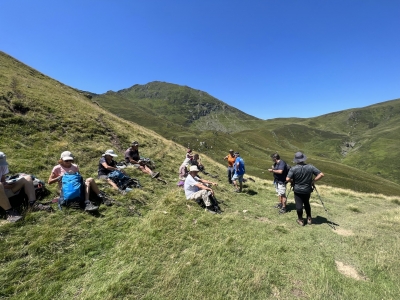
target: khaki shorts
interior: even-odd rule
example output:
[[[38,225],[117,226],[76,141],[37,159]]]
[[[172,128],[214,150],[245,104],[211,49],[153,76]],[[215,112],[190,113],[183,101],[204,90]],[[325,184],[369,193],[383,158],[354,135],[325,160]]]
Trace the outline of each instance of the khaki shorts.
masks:
[[[280,196],[286,196],[286,185],[281,183],[277,183],[276,186],[276,191],[279,197]]]

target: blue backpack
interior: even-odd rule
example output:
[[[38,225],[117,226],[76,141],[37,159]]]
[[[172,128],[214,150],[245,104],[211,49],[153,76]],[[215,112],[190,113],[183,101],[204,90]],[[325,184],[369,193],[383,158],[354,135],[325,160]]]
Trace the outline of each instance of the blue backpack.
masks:
[[[108,178],[111,180],[117,185],[119,189],[124,190],[129,187],[138,188],[142,187],[141,186],[139,180],[135,179],[136,178],[131,178],[120,171],[116,170],[108,174]]]
[[[78,173],[71,173],[73,174],[65,173],[62,178],[62,183],[61,194],[59,200],[59,207],[61,210],[61,206],[68,206],[74,203],[82,203],[84,200],[84,191],[85,187],[84,185],[82,176]]]

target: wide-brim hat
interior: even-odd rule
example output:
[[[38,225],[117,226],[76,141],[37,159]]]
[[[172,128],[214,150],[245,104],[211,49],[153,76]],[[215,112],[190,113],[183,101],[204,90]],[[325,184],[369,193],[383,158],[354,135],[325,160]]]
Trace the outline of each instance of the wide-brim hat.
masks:
[[[0,152],[0,166],[4,166],[8,165],[7,161],[6,160],[6,155],[2,152]]]
[[[60,158],[60,159],[64,161],[69,160],[74,160],[74,158],[71,152],[69,151],[65,151],[61,153]]]
[[[196,165],[192,165],[189,170],[190,172],[194,171],[192,172],[199,172],[199,170]]]
[[[293,162],[295,163],[299,163],[303,162],[307,159],[306,155],[305,155],[301,152],[296,152],[295,155]]]
[[[117,157],[119,155],[115,154],[115,152],[111,149],[110,149],[106,151],[105,152],[102,156],[104,156],[108,155],[113,157]]]

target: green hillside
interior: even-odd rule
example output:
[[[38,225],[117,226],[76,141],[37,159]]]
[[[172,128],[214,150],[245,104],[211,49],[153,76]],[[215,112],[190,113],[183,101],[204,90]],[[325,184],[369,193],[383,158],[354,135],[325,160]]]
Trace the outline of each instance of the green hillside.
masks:
[[[399,132],[398,112],[400,108],[400,100],[386,102],[365,108],[342,111],[314,118],[282,118],[263,121],[249,116],[208,95],[207,93],[184,86],[160,82],[152,82],[145,85],[135,85],[130,88],[116,92],[110,91],[102,95],[94,95],[93,99],[106,109],[121,117],[152,129],[165,137],[185,146],[190,147],[219,161],[225,156],[228,149],[233,148],[241,153],[247,164],[247,172],[252,175],[267,178],[264,173],[270,164],[268,155],[278,150],[284,159],[290,162],[295,151],[303,151],[317,164],[323,164],[326,168],[322,171],[331,175],[329,183],[336,187],[351,188],[358,191],[383,193],[391,195],[397,194],[400,189],[400,178],[396,147],[396,138]],[[381,168],[388,161],[396,168]]]
[[[139,140],[141,153],[155,160],[162,177],[168,181],[166,185],[132,169],[127,169],[128,174],[139,179],[143,186],[124,195],[110,189],[99,181],[100,187],[121,203],[110,207],[101,206],[97,215],[71,209],[59,210],[53,203],[54,213],[21,211],[25,219],[17,224],[0,219],[0,297],[6,299],[276,299],[396,299],[400,292],[398,249],[400,198],[354,192],[322,185],[338,175],[343,165],[322,159],[314,162],[324,170],[333,163],[337,175],[328,173],[317,188],[330,214],[325,211],[316,193],[312,194],[313,225],[301,227],[296,224],[296,214],[292,194],[288,200],[288,213],[280,216],[273,207],[277,199],[270,177],[266,180],[258,178],[245,184],[243,193],[234,193],[226,180],[220,180],[215,190],[224,212],[220,215],[213,215],[202,210],[194,202],[186,201],[182,190],[176,186],[178,169],[186,149],[174,141],[168,140],[148,129],[114,115],[98,106],[88,93],[76,90],[48,77],[0,51],[0,151],[6,152],[11,172],[30,172],[46,181],[62,150],[74,152],[84,178],[96,176],[98,160],[105,149],[113,148],[120,156],[132,140]],[[287,145],[281,141],[281,132],[263,131],[262,148],[250,143],[257,131],[251,131],[238,137],[225,133],[205,131],[209,138],[221,141],[226,148],[233,140],[235,147],[243,147],[244,154],[250,156],[254,147],[258,152],[286,149]],[[224,176],[225,167],[202,154],[203,161],[210,172]],[[257,166],[269,163],[264,153],[256,158]],[[220,155],[211,143],[202,147],[215,155]],[[52,200],[55,192],[55,186],[49,186],[52,193],[44,201]],[[395,187],[382,181],[383,188]],[[295,147],[303,145],[298,138]],[[293,155],[292,149],[284,154]],[[339,133],[331,138],[341,138]]]

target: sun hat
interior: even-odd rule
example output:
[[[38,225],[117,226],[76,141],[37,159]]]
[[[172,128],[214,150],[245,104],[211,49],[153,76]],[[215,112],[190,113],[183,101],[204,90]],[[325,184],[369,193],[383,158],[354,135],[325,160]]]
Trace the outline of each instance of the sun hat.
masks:
[[[69,151],[65,151],[61,153],[60,158],[61,159],[64,161],[69,160],[74,160],[74,158],[71,152]]]
[[[140,144],[136,141],[133,141],[131,144],[131,146],[137,146]]]
[[[199,170],[196,165],[193,165],[191,166],[189,171],[192,172],[192,171],[195,172],[199,172]]]
[[[8,165],[7,161],[6,160],[6,155],[2,152],[0,152],[0,166],[4,166]]]
[[[307,158],[306,155],[305,155],[301,152],[296,152],[295,155],[293,162],[296,163],[304,162]]]
[[[234,150],[232,149],[230,149],[229,152],[234,152]]]
[[[108,155],[113,157],[117,157],[119,155],[116,155],[112,149],[110,149],[106,151],[105,152],[102,156],[104,156]]]

